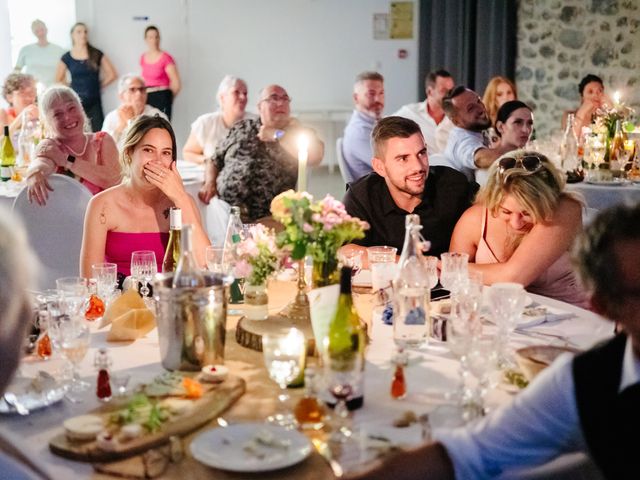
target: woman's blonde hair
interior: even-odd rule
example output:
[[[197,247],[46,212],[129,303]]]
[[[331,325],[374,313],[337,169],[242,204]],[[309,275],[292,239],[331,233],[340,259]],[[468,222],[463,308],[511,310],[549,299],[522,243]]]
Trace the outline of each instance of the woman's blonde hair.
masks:
[[[45,131],[49,134],[55,136],[59,134],[53,126],[52,117],[52,111],[54,103],[59,102],[73,102],[82,113],[84,120],[84,132],[91,132],[89,120],[85,113],[80,99],[77,93],[67,86],[56,85],[49,88],[42,94],[39,100],[40,117],[43,121],[45,127]]]
[[[517,88],[514,82],[507,78],[502,76],[495,76],[490,80],[485,89],[482,99],[485,106],[492,125],[495,126],[496,118],[499,107],[497,103],[497,92],[498,86],[502,83],[508,84],[511,88],[514,94],[515,100],[518,97]]]
[[[132,122],[126,131],[122,145],[120,157],[120,161],[122,172],[125,176],[130,177],[131,166],[132,160],[131,155],[134,149],[146,134],[146,133],[155,128],[163,129],[169,132],[172,143],[172,160],[174,163],[177,159],[177,147],[175,134],[169,121],[157,115],[152,116],[142,115]]]
[[[531,216],[536,224],[548,221],[552,218],[561,197],[567,197],[584,204],[580,194],[565,191],[565,183],[564,174],[553,165],[545,155],[535,152],[521,149],[506,153],[492,164],[489,169],[487,182],[478,194],[476,202],[483,204],[495,216],[507,195],[511,195]],[[529,171],[516,163],[516,167],[501,171],[500,161],[505,158],[512,158],[520,160],[526,156],[536,156],[540,161],[540,167],[534,171]]]

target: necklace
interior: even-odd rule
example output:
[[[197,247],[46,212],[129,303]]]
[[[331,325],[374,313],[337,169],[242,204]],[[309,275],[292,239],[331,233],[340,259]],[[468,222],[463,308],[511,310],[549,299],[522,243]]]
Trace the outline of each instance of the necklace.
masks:
[[[77,152],[72,149],[70,145],[66,144],[65,145],[68,151],[76,157],[81,157],[85,154],[88,144],[89,138],[85,135],[87,134],[83,134],[85,140],[84,145],[84,146],[81,152]]]

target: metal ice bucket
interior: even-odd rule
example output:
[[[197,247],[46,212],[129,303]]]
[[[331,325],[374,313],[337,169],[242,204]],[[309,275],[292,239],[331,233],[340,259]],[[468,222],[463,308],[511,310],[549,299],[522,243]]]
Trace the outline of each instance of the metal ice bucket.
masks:
[[[170,370],[199,371],[203,366],[224,363],[224,355],[227,309],[227,303],[222,275],[203,271],[206,286],[198,288],[172,288],[173,273],[156,274],[153,283],[153,291],[157,306],[157,320],[162,367]]]

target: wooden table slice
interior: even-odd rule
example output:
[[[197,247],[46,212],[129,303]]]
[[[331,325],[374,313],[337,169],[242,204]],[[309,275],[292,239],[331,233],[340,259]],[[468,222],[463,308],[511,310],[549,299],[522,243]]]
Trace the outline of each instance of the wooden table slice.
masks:
[[[114,451],[106,451],[98,448],[96,441],[81,442],[71,441],[63,431],[49,442],[49,448],[55,454],[69,459],[86,462],[109,462],[124,459],[164,444],[168,442],[171,436],[183,436],[197,429],[217,417],[242,396],[246,388],[244,379],[234,376],[230,376],[220,384],[205,384],[205,392],[201,398],[194,401],[193,409],[183,415],[179,416],[164,424],[160,431],[152,434],[147,434],[117,446]],[[119,409],[119,405],[112,405],[108,404],[90,413],[105,416]]]

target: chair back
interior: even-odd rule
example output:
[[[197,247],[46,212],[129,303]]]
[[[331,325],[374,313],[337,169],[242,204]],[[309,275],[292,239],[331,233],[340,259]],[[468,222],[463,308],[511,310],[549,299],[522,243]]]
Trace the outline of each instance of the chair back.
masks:
[[[353,180],[350,177],[349,172],[346,166],[345,160],[343,154],[342,146],[343,142],[343,138],[339,137],[336,141],[336,155],[338,162],[339,169],[344,182],[346,184]]]
[[[53,174],[47,179],[54,191],[50,192],[48,200],[45,206],[41,206],[36,203],[30,203],[28,199],[27,188],[23,189],[14,200],[13,207],[14,213],[21,218],[27,231],[30,244],[38,256],[40,263],[40,270],[38,276],[38,289],[55,288],[55,279],[66,276],[79,276],[79,261],[83,232],[84,217],[88,202],[92,197],[91,192],[79,182],[65,175]]]

